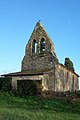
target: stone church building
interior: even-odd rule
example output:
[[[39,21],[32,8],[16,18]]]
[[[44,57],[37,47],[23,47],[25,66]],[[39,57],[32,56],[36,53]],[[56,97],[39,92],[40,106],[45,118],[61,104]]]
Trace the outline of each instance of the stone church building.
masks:
[[[19,72],[11,73],[2,75],[2,76],[7,77],[11,77],[12,79],[12,87],[13,89],[17,89],[17,80],[24,80],[22,79],[29,80],[41,80],[43,88],[42,89],[43,91],[46,90],[60,92],[65,92],[69,90],[70,91],[77,91],[79,90],[79,86],[78,79],[79,75],[74,72],[71,71],[66,68],[63,64],[59,63],[58,59],[54,50],[54,43],[53,45],[52,41],[45,30],[44,29],[40,22],[37,22],[37,23],[31,35],[27,45],[26,46],[25,50],[25,54],[21,64],[21,71]]]

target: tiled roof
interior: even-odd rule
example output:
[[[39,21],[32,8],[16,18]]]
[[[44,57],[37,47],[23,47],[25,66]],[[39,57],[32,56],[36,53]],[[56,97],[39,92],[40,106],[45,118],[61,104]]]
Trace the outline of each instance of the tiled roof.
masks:
[[[4,77],[11,76],[21,76],[34,75],[42,75],[44,73],[40,72],[13,72],[15,73],[11,73],[0,75],[2,76],[6,76]]]

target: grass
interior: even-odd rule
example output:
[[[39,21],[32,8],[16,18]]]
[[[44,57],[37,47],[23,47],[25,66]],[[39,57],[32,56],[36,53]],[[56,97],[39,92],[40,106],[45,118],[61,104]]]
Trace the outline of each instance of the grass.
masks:
[[[0,120],[55,120],[53,119],[58,120],[80,120],[80,103],[78,102],[71,103],[71,102],[69,103],[65,100],[49,99],[45,99],[38,97],[27,97],[25,98],[17,97],[13,94],[5,93],[0,93]]]

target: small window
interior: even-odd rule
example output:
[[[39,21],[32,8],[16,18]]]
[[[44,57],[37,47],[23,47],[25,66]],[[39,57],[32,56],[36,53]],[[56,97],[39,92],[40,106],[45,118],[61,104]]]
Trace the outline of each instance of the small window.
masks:
[[[72,79],[73,81],[73,85],[74,83],[74,74]]]
[[[45,40],[46,39],[42,38],[40,44],[40,52],[44,52],[45,50]]]
[[[36,55],[37,51],[37,43],[35,39],[33,40],[32,49],[32,53],[35,53]]]
[[[68,82],[69,75],[68,71],[67,74],[67,80]]]
[[[72,77],[72,92],[74,92],[74,74]]]

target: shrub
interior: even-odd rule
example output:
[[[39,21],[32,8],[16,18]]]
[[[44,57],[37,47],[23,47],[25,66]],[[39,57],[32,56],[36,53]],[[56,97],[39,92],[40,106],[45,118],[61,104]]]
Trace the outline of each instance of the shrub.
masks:
[[[0,92],[2,89],[2,79],[0,77]]]
[[[12,79],[10,78],[0,78],[0,91],[6,91],[4,92],[8,91],[11,91],[11,87]]]
[[[17,80],[17,91],[18,95],[23,96],[30,96],[37,95],[37,83],[38,81],[36,80]],[[36,81],[37,81],[37,82],[36,82]]]

